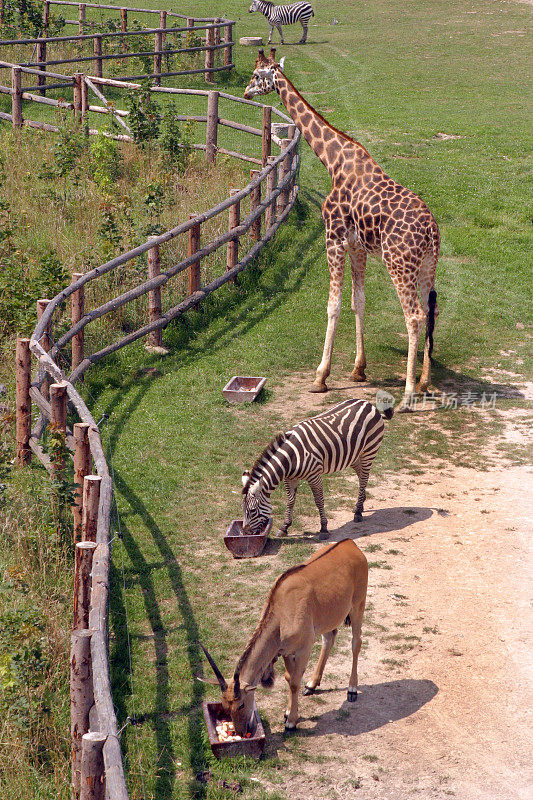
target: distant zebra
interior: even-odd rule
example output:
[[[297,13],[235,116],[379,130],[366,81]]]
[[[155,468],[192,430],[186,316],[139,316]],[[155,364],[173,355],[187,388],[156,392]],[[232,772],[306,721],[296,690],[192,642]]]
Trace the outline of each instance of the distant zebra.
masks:
[[[251,472],[245,471],[242,477],[243,487],[243,523],[246,530],[256,533],[262,530],[272,516],[271,494],[281,481],[285,482],[288,499],[286,514],[280,533],[285,534],[291,524],[298,482],[302,480],[308,480],[320,515],[320,540],[327,538],[327,520],[324,510],[322,475],[338,472],[349,467],[354,468],[359,480],[359,493],[354,512],[354,521],[361,522],[366,487],[371,466],[383,439],[384,425],[380,412],[369,402],[358,400],[347,400],[320,414],[297,424],[285,433],[275,437],[255,462]],[[390,410],[384,413],[390,418]]]
[[[284,43],[282,25],[286,25],[295,23],[299,21],[302,25],[303,30],[302,37],[298,43],[302,44],[306,42],[308,25],[309,19],[314,15],[314,11],[309,2],[297,2],[284,6],[276,6],[268,0],[253,0],[252,4],[249,9],[250,13],[259,11],[264,14],[268,21],[270,29],[268,43],[271,43],[274,25],[280,34],[282,44]]]

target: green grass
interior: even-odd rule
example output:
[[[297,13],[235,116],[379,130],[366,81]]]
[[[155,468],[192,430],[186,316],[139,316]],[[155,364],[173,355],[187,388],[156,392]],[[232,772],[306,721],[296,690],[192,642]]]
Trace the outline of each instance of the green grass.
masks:
[[[257,620],[269,584],[281,570],[310,554],[315,541],[296,536],[276,543],[273,554],[258,561],[231,561],[221,539],[229,520],[240,515],[239,476],[286,418],[271,406],[285,377],[303,371],[301,391],[320,358],[325,328],[328,279],[320,205],[328,189],[328,175],[307,145],[302,145],[301,202],[256,269],[164,334],[172,354],[160,361],[135,346],[87,376],[85,392],[96,417],[110,415],[101,432],[112,456],[119,518],[114,523],[124,538],[114,540],[111,641],[113,689],[120,724],[135,716],[121,735],[132,798],[229,798],[217,783],[229,777],[242,782],[244,799],[284,797],[261,787],[276,763],[272,744],[263,762],[216,762],[210,753],[201,710],[202,699],[216,694],[194,678],[207,670],[197,642],[203,640],[228,675]],[[286,72],[300,90],[335,126],[353,133],[392,176],[421,195],[435,214],[443,236],[437,283],[441,311],[436,332],[434,383],[447,391],[499,392],[530,374],[526,338],[531,295],[528,268],[528,123],[525,110],[527,64],[524,38],[504,31],[526,29],[530,10],[517,4],[434,2],[395,7],[378,0],[353,5],[338,1],[319,3],[307,46],[278,48],[287,57]],[[393,418],[373,474],[407,469],[420,476],[451,464],[486,468],[485,443],[496,440],[503,424],[497,413],[460,409]],[[406,355],[405,324],[395,292],[382,264],[372,260],[367,267],[367,372],[373,383],[400,394]],[[229,408],[220,392],[227,379],[238,373],[267,375],[270,394],[261,403]],[[355,328],[347,289],[335,347],[332,376],[346,379],[353,359]],[[230,0],[223,9],[238,21],[235,37],[267,31],[263,17],[249,15],[243,3]],[[255,52],[236,46],[232,92],[241,93],[248,80]],[[284,773],[294,774],[300,764],[294,743],[279,747]],[[301,535],[300,514],[315,514],[309,492],[298,496],[294,532]],[[523,403],[519,397],[498,401],[498,409],[511,409]],[[196,0],[195,14],[212,14],[212,3]],[[200,784],[196,774],[210,768],[215,780]],[[402,668],[403,660],[383,659],[391,670]],[[285,500],[278,492],[274,505],[278,519]],[[126,629],[130,632],[133,670],[130,674]],[[513,374],[486,377],[493,367]],[[300,32],[289,27],[286,37],[295,41]],[[439,132],[461,137],[444,141]],[[273,692],[286,692],[281,679]],[[282,720],[270,720],[275,733]],[[158,375],[144,373],[155,365]],[[337,398],[325,396],[325,407]]]

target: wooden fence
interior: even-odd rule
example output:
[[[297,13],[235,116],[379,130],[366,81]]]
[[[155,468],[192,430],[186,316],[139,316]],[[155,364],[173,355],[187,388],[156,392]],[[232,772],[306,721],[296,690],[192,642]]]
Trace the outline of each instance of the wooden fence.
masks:
[[[113,485],[98,426],[75,384],[91,365],[144,336],[150,345],[162,346],[161,330],[246,269],[288,216],[297,196],[298,152],[299,132],[286,115],[274,108],[219,92],[167,89],[168,93],[187,93],[205,98],[207,131],[206,158],[216,160],[218,125],[228,125],[252,136],[257,144],[257,166],[249,183],[219,204],[85,274],[74,274],[72,283],[52,299],[38,300],[38,323],[30,339],[18,338],[16,356],[17,378],[16,415],[17,460],[20,466],[29,462],[32,451],[52,474],[55,466],[39,442],[49,423],[64,433],[67,447],[73,452],[75,482],[78,486],[73,505],[76,556],[75,562],[70,691],[71,707],[72,796],[77,800],[108,797],[112,800],[127,800],[128,795],[110,683],[108,637],[108,618],[110,551],[110,520]],[[149,300],[146,324],[91,354],[84,352],[85,327],[146,294]],[[85,309],[85,286],[147,254],[148,260],[147,280],[95,308]],[[256,128],[218,117],[218,99],[222,97],[239,108],[243,103],[261,113],[262,128]],[[186,269],[188,273],[188,296],[176,306],[162,310],[161,287]],[[226,250],[226,270],[206,285],[201,286],[200,262],[223,246]],[[186,237],[187,256],[169,269],[161,270],[160,249],[178,237]],[[201,240],[204,223],[228,212],[227,230],[202,245]],[[271,156],[271,117],[273,113],[286,122],[286,137],[279,140],[280,154]],[[54,330],[65,304],[70,299],[71,327],[55,342]],[[249,231],[249,250],[239,253],[239,240]],[[41,412],[35,427],[31,428],[31,402]],[[79,421],[67,429],[67,403]],[[71,362],[69,375],[57,365],[59,355]],[[242,218],[242,200],[250,197],[250,212]],[[31,353],[37,359],[38,372],[31,378]]]
[[[49,89],[57,88],[56,84],[46,83],[46,77],[54,77],[47,68],[75,64],[80,65],[93,64],[95,76],[104,77],[104,65],[114,61],[125,62],[129,59],[141,57],[153,58],[153,72],[120,76],[119,80],[133,80],[151,77],[156,85],[160,85],[163,77],[203,74],[206,82],[213,82],[214,73],[232,70],[233,27],[234,21],[221,18],[201,18],[187,17],[168,11],[71,2],[63,0],[44,0],[42,36],[35,38],[0,40],[0,47],[22,48],[26,47],[33,48],[31,61],[25,61],[23,57],[14,59],[19,66],[37,69],[37,86],[24,87],[28,89],[37,88],[43,96]],[[52,2],[58,6],[78,6],[78,20],[66,20],[67,24],[78,25],[78,34],[74,35],[47,37]],[[120,14],[120,30],[106,32],[102,30],[90,31],[86,13],[86,9],[112,9]],[[204,67],[193,69],[163,70],[163,61],[173,55],[201,53],[205,53]],[[128,13],[159,14],[159,26],[146,29],[128,29]],[[50,57],[50,49],[63,43],[70,43],[83,46],[88,45],[92,51],[90,55],[78,53],[69,58]],[[137,51],[127,49],[130,36],[153,40],[153,49]],[[165,39],[172,34],[185,37],[185,46],[169,47]],[[185,24],[177,27],[167,27],[168,18],[185,19]],[[113,53],[105,52],[105,47],[116,42],[119,46],[119,51]],[[200,33],[204,38],[201,42]]]

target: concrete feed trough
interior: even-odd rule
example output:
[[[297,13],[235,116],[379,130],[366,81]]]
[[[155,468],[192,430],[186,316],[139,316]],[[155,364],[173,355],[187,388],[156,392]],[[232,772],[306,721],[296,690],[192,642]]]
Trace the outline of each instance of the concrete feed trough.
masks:
[[[233,520],[224,536],[224,542],[227,547],[235,558],[256,557],[262,553],[272,526],[272,519],[269,520],[265,528],[259,534],[249,534],[244,532],[243,525],[241,520]]]
[[[229,721],[229,717],[223,710],[221,702],[212,702],[204,701],[203,710],[212,750],[217,758],[242,756],[243,755],[259,759],[264,749],[265,743],[265,734],[255,702],[254,711],[256,722],[256,728],[252,737],[234,741],[220,741],[216,729],[217,722]]]
[[[263,42],[262,37],[252,36],[248,36],[246,37],[241,37],[239,40],[239,44],[242,46],[262,46]]]
[[[252,402],[257,397],[266,382],[266,377],[234,376],[231,379],[222,390],[223,395],[229,403]]]

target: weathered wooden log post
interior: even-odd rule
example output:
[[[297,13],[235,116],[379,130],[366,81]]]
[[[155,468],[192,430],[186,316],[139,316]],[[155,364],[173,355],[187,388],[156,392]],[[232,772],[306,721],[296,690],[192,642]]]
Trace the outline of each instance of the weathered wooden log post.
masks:
[[[162,308],[161,293],[161,287],[158,286],[149,290],[148,294],[149,302],[149,323],[157,322],[161,317]],[[155,244],[148,252],[148,276],[149,280],[153,280],[160,275],[160,260],[159,245]],[[162,348],[162,330],[158,329],[148,333],[146,344],[149,347],[153,347]]]
[[[239,244],[238,237],[236,237],[229,241],[227,247],[227,270],[233,269],[232,268],[237,265]],[[237,201],[229,207],[229,231],[239,226],[240,222],[240,201]],[[230,191],[230,196],[237,194],[240,190],[234,189]]]
[[[102,47],[102,36],[97,34],[94,38],[94,45],[95,67],[95,76],[101,78],[103,75]]]
[[[225,42],[224,55],[224,65],[228,67],[232,65],[232,45],[233,47],[232,35],[233,23],[229,22],[225,27],[224,42]]]
[[[261,203],[261,182],[251,191],[250,197],[251,203],[251,212],[255,211]],[[251,225],[250,230],[251,236],[253,241],[258,241],[261,237],[261,215],[259,215],[255,221]],[[260,174],[260,170],[250,170],[250,176],[252,180]]]
[[[128,17],[127,8],[121,8],[120,12],[121,16],[121,31],[126,34],[128,27],[127,19]],[[122,48],[123,52],[127,51],[127,37],[122,37]]]
[[[288,202],[288,192],[286,188],[278,195],[277,208],[277,215],[279,216],[284,210]],[[278,164],[278,184],[282,183],[288,173],[288,167],[287,156]],[[290,143],[290,139],[281,139],[281,147],[283,153]]]
[[[92,631],[85,629],[71,632],[70,672],[70,702],[71,724],[71,784],[73,800],[80,800],[82,738],[89,731],[89,715],[94,702],[92,678],[92,670],[90,646]]]
[[[210,91],[208,94],[207,117],[206,136],[206,159],[208,163],[216,163],[218,132],[218,122],[219,114],[218,110],[219,100],[219,91]]]
[[[84,477],[91,473],[92,463],[88,431],[90,426],[89,423],[75,423],[73,427],[74,451],[73,457],[74,475],[74,482],[76,485],[73,496],[73,500],[72,511],[74,523],[73,527],[74,535],[74,543],[81,541],[82,537],[83,495]]]
[[[271,154],[271,126],[272,106],[263,105],[262,120],[262,165],[263,167],[268,163],[268,158]]]
[[[51,422],[56,429],[66,434],[67,418],[67,396],[66,383],[52,383],[50,387]]]
[[[21,67],[12,67],[12,92],[11,90],[12,126],[15,128],[20,128],[23,126],[22,105],[22,90]]]
[[[88,91],[87,83],[86,83],[84,74],[82,76],[81,91],[81,117],[83,122],[86,120],[89,108]],[[87,136],[89,132],[88,126],[85,126],[85,132]]]
[[[188,30],[187,35],[190,36],[190,32],[193,27],[194,29],[194,22],[195,22],[194,18],[187,18],[186,21],[186,26]]]
[[[214,44],[216,45],[220,45],[221,41],[221,31],[220,27],[218,27],[214,29]],[[222,18],[215,18],[214,22],[218,25],[222,22]]]
[[[162,58],[163,34],[159,31],[155,33],[154,45],[155,44],[154,51],[155,49],[154,58],[154,85],[159,86],[161,85]]]
[[[101,477],[96,475],[86,475],[83,482],[83,498],[82,521],[82,541],[87,542],[95,542],[96,540],[98,517],[101,483]]]
[[[104,800],[105,796],[105,776],[103,756],[103,747],[107,739],[107,735],[97,731],[91,731],[83,735],[82,740],[81,765],[80,792],[80,800]]]
[[[265,212],[265,227],[267,231],[276,221],[276,201],[274,200],[269,205]],[[274,167],[268,174],[266,182],[267,184],[267,198],[271,197],[277,186],[277,168]],[[269,165],[273,164],[275,160],[275,156],[268,156],[268,163]]]
[[[188,272],[188,297],[200,289],[200,280],[201,260],[199,258],[190,265]],[[200,249],[200,238],[201,234],[200,227],[200,223],[195,223],[188,231],[188,250],[187,255],[191,256]],[[194,218],[194,215],[189,215],[189,219]]]
[[[85,30],[86,12],[86,8],[85,4],[78,4],[78,31],[79,35],[83,35]]]
[[[16,429],[17,463],[20,466],[31,463],[31,452],[29,444],[31,432],[31,400],[30,396],[31,368],[30,339],[17,337],[16,346]]]
[[[83,77],[81,73],[75,73],[73,77],[74,78],[73,93],[73,98],[74,114],[77,121],[81,123],[82,117],[82,87]]]
[[[49,0],[45,0],[43,6],[42,29],[43,33],[43,37],[47,38],[50,16],[50,4]]]
[[[94,552],[97,546],[96,542],[90,541],[76,542],[75,553],[74,586],[73,619],[72,630],[79,630],[86,629],[89,624],[89,620],[91,585],[91,575]]]
[[[81,320],[84,315],[84,286],[81,286],[71,294],[71,319],[73,327]],[[71,366],[73,371],[80,364],[84,357],[84,327],[80,331],[73,336],[71,345],[72,355],[72,361]],[[75,283],[83,277],[83,273],[73,273],[71,283]]]
[[[39,41],[36,47],[37,69],[41,71],[46,71],[46,66],[44,62],[46,62],[46,52],[47,50],[46,41]],[[38,75],[38,79],[37,81],[38,87],[42,87],[46,81],[46,77],[42,75]],[[46,89],[42,88],[39,88],[39,92],[42,96],[46,94]]]
[[[160,11],[160,28],[166,29],[167,25],[167,13],[165,10],[161,10],[163,11]],[[162,31],[162,46],[164,46],[166,38],[166,34]]]
[[[40,341],[41,346],[46,353],[51,349],[51,327],[49,323],[46,327]],[[50,301],[49,299],[44,298],[37,300],[37,320],[40,320]],[[49,399],[49,389],[51,380],[47,373],[43,380],[41,388],[41,393],[45,399]]]
[[[214,52],[213,47],[214,41],[213,28],[207,28],[205,38],[205,72],[204,77],[206,82],[211,83],[214,81],[213,73],[214,63]]]

